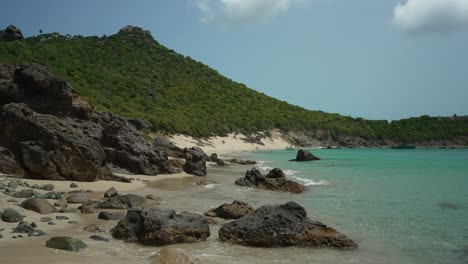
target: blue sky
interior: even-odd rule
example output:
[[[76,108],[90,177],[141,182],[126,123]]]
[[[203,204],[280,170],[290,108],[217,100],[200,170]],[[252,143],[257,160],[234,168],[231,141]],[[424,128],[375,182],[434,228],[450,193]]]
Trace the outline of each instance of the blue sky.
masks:
[[[397,119],[425,114],[438,115],[468,114],[468,0],[242,0],[148,0],[142,1],[96,0],[65,1],[61,0],[17,0],[2,2],[0,12],[0,28],[12,24],[19,26],[27,37],[36,34],[40,31],[67,34],[93,35],[114,34],[122,27],[129,24],[140,26],[150,31],[159,42],[179,52],[207,64],[229,78],[272,96],[306,108],[374,119]]]

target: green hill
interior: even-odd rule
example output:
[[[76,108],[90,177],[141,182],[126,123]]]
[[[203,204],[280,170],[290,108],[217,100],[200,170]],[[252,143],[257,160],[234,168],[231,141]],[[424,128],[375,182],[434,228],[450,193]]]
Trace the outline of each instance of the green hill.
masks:
[[[251,133],[270,130],[274,128],[298,132],[325,131],[334,139],[346,136],[356,137],[371,141],[391,140],[397,142],[416,142],[434,140],[449,140],[468,136],[468,120],[464,118],[434,118],[426,116],[390,122],[384,121],[374,121],[309,110],[295,106],[260,93],[221,75],[210,67],[165,47],[154,40],[149,32],[137,27],[125,27],[116,35],[99,37],[63,36],[56,33],[39,35],[22,40],[10,41],[0,41],[0,60],[8,63],[17,64],[23,61],[38,62],[48,65],[54,72],[66,78],[79,93],[86,97],[100,109],[106,109],[124,116],[145,119],[151,122],[156,130],[181,133],[201,137],[237,132]]]

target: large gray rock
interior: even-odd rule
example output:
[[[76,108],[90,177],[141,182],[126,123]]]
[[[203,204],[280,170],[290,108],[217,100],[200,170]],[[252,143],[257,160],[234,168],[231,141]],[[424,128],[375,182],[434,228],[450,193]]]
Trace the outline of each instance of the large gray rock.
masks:
[[[30,198],[26,200],[21,204],[22,209],[23,208],[29,210],[34,211],[40,214],[49,214],[57,212],[56,208],[46,200],[42,199],[32,198]]]
[[[121,220],[111,231],[114,238],[121,239],[132,242],[138,242],[149,245],[163,245],[177,243],[189,243],[206,240],[210,234],[208,222],[206,218],[201,215],[187,212],[183,212],[179,214],[172,210],[163,210],[155,208],[149,208],[138,210],[129,210],[125,218]]]
[[[301,193],[306,190],[305,186],[296,182],[292,181],[286,179],[284,172],[280,169],[276,168],[270,171],[267,175],[263,175],[256,167],[251,170],[246,172],[245,177],[237,180],[235,182],[236,185],[254,188],[260,188],[277,191],[283,191],[295,193]]]
[[[17,211],[11,208],[6,208],[1,215],[1,220],[5,222],[13,223],[22,221],[23,220],[23,216]]]
[[[126,195],[121,195],[112,197],[99,203],[97,207],[104,209],[128,209],[138,207],[142,207],[146,205],[146,198],[138,195],[130,194],[124,194]]]
[[[206,164],[207,156],[201,148],[197,147],[193,147],[191,148],[186,148],[184,149],[185,157],[186,161],[183,167],[183,169],[186,173],[191,174],[197,176],[206,176]]]
[[[297,153],[296,158],[289,161],[298,161],[300,162],[305,161],[309,161],[320,160],[320,158],[314,155],[308,151],[303,149],[299,149]]]
[[[46,247],[63,250],[76,252],[84,250],[87,246],[84,242],[78,239],[70,237],[65,236],[62,236],[58,237],[53,237],[46,242]]]
[[[226,219],[238,219],[253,212],[254,210],[250,205],[244,202],[240,201],[234,201],[234,202],[230,204],[226,203],[216,208],[212,209],[205,213],[206,216],[223,218]]]
[[[285,204],[273,206],[266,205],[259,208],[254,212],[246,216],[232,222],[224,224],[219,231],[219,236],[221,240],[226,242],[248,246],[261,247],[285,247],[289,246],[312,247],[325,247],[345,249],[351,249],[359,247],[356,243],[344,235],[329,227],[319,222],[310,220],[305,209],[292,201]]]

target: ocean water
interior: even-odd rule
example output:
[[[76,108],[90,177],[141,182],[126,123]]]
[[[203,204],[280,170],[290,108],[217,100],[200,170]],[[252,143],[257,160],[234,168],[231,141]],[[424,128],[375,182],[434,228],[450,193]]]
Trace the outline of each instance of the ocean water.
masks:
[[[310,162],[290,162],[286,160],[294,157],[296,151],[286,151],[260,152],[247,155],[263,162],[259,167],[266,170],[273,167],[283,168],[290,177],[310,186],[310,191],[294,199],[307,208],[311,217],[315,216],[327,223],[333,224],[343,230],[360,244],[359,262],[394,263],[468,263],[468,150],[428,150],[424,149],[408,150],[376,149],[324,149],[311,151],[323,160]]]
[[[244,175],[252,166],[231,165],[227,167],[208,165],[208,179],[219,183],[205,186],[197,185],[199,177],[168,179],[152,183],[136,192],[141,195],[152,193],[162,197],[161,208],[193,212],[202,214],[210,209],[235,200],[242,200],[256,207],[266,204],[283,204],[292,200],[305,207],[311,219],[323,222],[350,237],[359,244],[359,249],[349,251],[307,248],[255,248],[233,245],[221,242],[218,238],[219,225],[210,225],[211,235],[207,241],[190,244],[179,244],[167,246],[181,249],[204,264],[304,264],[468,264],[468,150],[418,150],[364,149],[337,149],[333,150],[311,150],[323,160],[303,163],[287,161],[295,156],[295,151],[282,151],[247,153],[240,155],[241,158],[250,158],[262,161],[257,166],[264,170],[276,167],[282,168],[290,178],[308,185],[308,191],[301,194],[284,193],[236,186],[233,182]],[[78,226],[74,229],[58,230],[56,235],[70,235],[84,240],[90,247],[84,251],[70,253],[56,250],[53,254],[43,246],[47,237],[40,237],[19,248],[28,248],[29,254],[18,254],[18,244],[0,244],[0,264],[28,263],[32,254],[36,263],[87,263],[114,264],[135,263],[148,264],[161,247],[144,246],[112,239],[108,233],[99,234],[112,240],[106,243],[88,240],[90,233],[82,232],[82,227]],[[83,215],[82,224],[95,222],[95,215]],[[101,221],[97,223],[110,230],[116,223],[111,221]]]

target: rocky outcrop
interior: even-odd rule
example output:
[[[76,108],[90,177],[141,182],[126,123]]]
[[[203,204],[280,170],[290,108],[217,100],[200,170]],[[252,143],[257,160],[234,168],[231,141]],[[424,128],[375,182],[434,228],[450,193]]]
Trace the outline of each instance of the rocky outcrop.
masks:
[[[153,126],[152,125],[149,121],[142,119],[127,119],[128,123],[134,126],[137,130],[149,129]]]
[[[23,35],[20,29],[13,25],[11,25],[9,26],[3,30],[0,30],[0,40],[9,41],[20,40],[24,39]]]
[[[187,212],[183,212],[179,214],[172,210],[163,210],[155,208],[149,208],[138,210],[129,210],[125,218],[119,221],[116,227],[111,230],[112,236],[117,239],[121,239],[132,242],[139,242],[148,245],[162,245],[178,243],[189,243],[206,240],[210,234],[208,222],[206,218],[201,215]]]
[[[156,149],[143,138],[142,134],[138,131],[124,119],[107,112],[96,112],[88,102],[74,92],[71,86],[64,80],[54,75],[44,65],[23,63],[13,71],[13,67],[0,62],[0,132],[0,172],[14,174],[39,179],[85,181],[94,181],[100,179],[122,180],[111,174],[108,164],[110,163],[134,173],[152,175],[168,172],[168,157]]]
[[[217,217],[225,219],[238,219],[247,215],[253,212],[254,210],[250,205],[244,202],[240,201],[234,201],[234,202],[230,204],[226,203],[216,208],[212,209],[205,213],[206,216],[213,217]]]
[[[300,162],[305,161],[309,161],[320,160],[320,158],[314,155],[308,151],[303,149],[302,149],[298,150],[298,151],[295,159],[291,159],[290,161],[298,161]]]
[[[164,153],[151,146],[133,126],[129,125],[124,118],[116,116],[109,112],[101,112],[97,113],[96,122],[103,128],[102,132],[103,136],[100,143],[106,154],[107,162],[111,163],[117,166],[125,169],[133,173],[139,174],[154,175],[161,173],[166,173],[168,169],[168,160]]]
[[[194,147],[190,148],[185,148],[184,150],[186,162],[184,165],[183,169],[186,173],[191,174],[197,176],[206,176],[206,164],[207,156],[201,148],[197,147]]]
[[[156,136],[153,142],[154,147],[155,147],[166,153],[168,156],[178,158],[185,158],[185,155],[184,150],[173,143],[166,138],[162,136]]]
[[[283,205],[278,205],[274,206],[266,205],[259,208],[252,213],[244,217],[229,223],[224,224],[219,231],[219,236],[222,241],[241,245],[259,247],[286,247],[290,246],[311,247],[323,247],[345,249],[351,249],[359,247],[356,243],[344,235],[329,227],[319,222],[310,220],[305,209],[299,205],[293,202],[289,202]]]
[[[235,182],[236,185],[254,188],[260,188],[277,191],[283,191],[295,193],[301,193],[306,190],[305,186],[293,181],[287,179],[284,173],[281,169],[276,168],[270,171],[267,175],[263,175],[256,167],[251,170],[246,172],[245,177],[237,180]]]
[[[66,119],[61,119],[52,115],[40,114],[33,111],[25,104],[10,103],[0,108],[0,127],[5,128],[0,131],[0,144],[11,150],[22,163],[28,177],[39,179],[87,181],[110,178],[111,174],[105,162],[105,155],[98,141],[102,134],[97,126],[90,122],[72,122]]]

